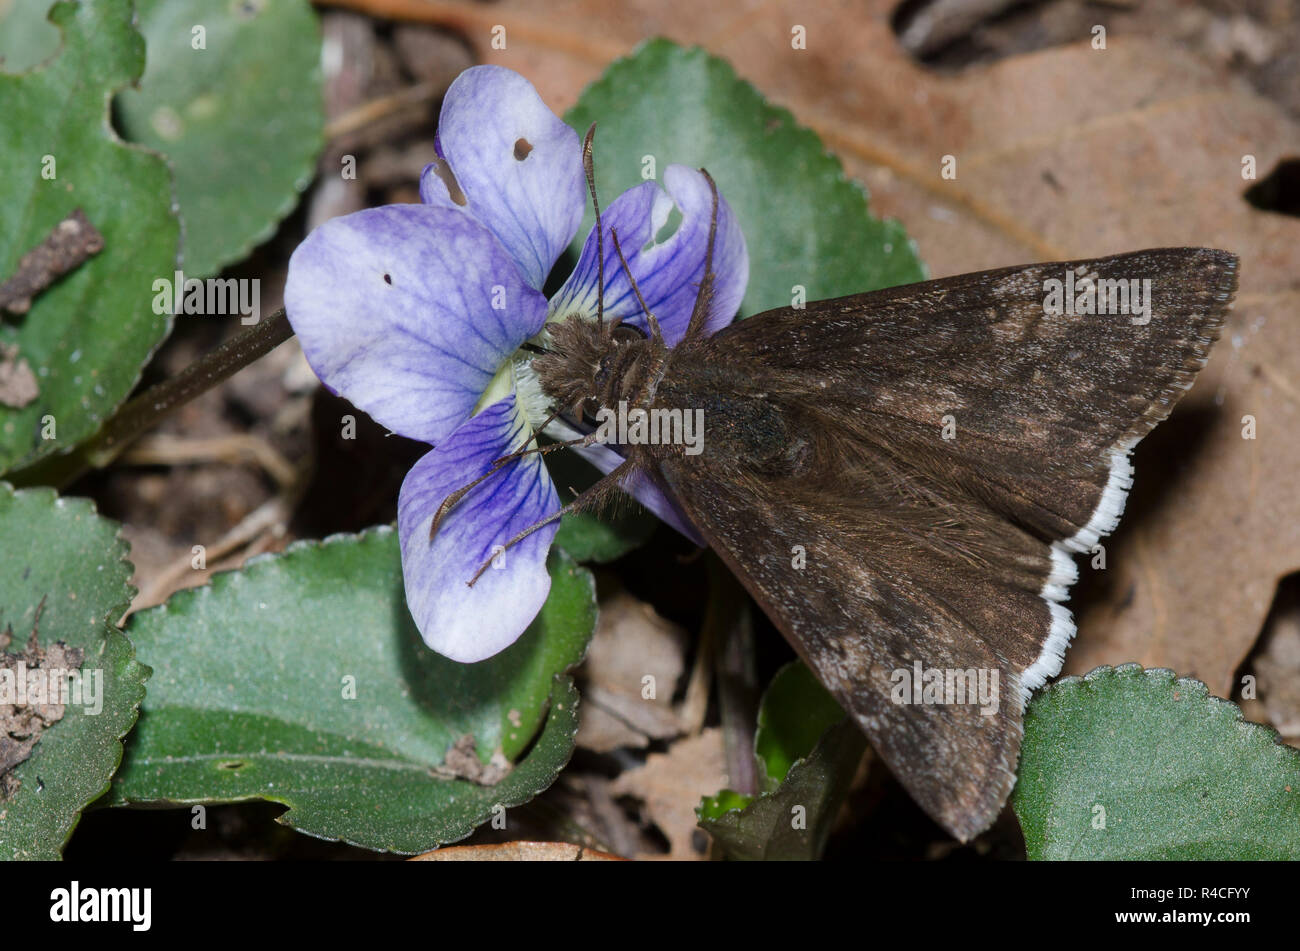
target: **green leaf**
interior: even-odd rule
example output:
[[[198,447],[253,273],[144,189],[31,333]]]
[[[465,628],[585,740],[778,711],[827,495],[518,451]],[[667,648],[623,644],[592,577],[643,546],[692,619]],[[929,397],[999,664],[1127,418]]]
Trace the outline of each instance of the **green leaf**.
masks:
[[[148,669],[135,661],[133,645],[113,625],[129,605],[132,594],[128,548],[114,523],[97,515],[88,500],[57,497],[49,488],[15,492],[6,483],[0,484],[0,625],[13,628],[12,654],[24,650],[40,604],[45,600],[38,627],[38,644],[46,650],[57,641],[82,651],[82,702],[66,703],[63,718],[48,726],[28,758],[12,771],[20,784],[8,801],[0,797],[0,859],[57,859],[85,807],[108,789],[110,778],[122,758],[121,738],[132,728],[143,695]]]
[[[37,0],[10,0],[6,10],[6,0],[0,0],[0,70],[12,74],[24,72],[40,64],[57,52],[60,41],[59,31],[47,20],[48,4],[43,5]]]
[[[605,563],[615,560],[645,542],[656,528],[653,517],[628,503],[628,507],[614,514],[597,516],[586,512],[573,513],[563,516],[554,544],[562,548],[579,561]],[[565,493],[564,502],[571,501],[571,494]]]
[[[177,199],[185,226],[184,269],[188,277],[203,277],[245,257],[252,247],[269,237],[309,183],[324,140],[320,28],[307,0],[226,0],[136,0],[140,26],[148,45],[148,66],[138,89],[125,90],[117,100],[125,137],[165,153],[175,173]]]
[[[1160,669],[1147,670],[1130,663],[1117,668],[1099,667],[1083,678],[1069,677],[1037,694],[1029,707],[1013,806],[1020,820],[1030,859],[1225,859],[1300,859],[1300,752],[1277,743],[1275,732],[1244,720],[1233,703],[1210,696],[1204,683]]]
[[[42,242],[61,220],[79,206],[103,235],[104,249],[37,297],[25,317],[0,317],[0,343],[16,346],[35,374],[40,395],[23,409],[0,408],[0,472],[72,446],[91,435],[133,387],[145,362],[170,330],[170,317],[152,312],[153,280],[172,275],[180,229],[171,208],[171,178],[163,160],[145,149],[122,144],[111,132],[107,112],[108,96],[139,76],[144,64],[144,40],[132,29],[130,0],[99,0],[93,3],[55,5],[49,17],[63,32],[63,51],[47,65],[22,76],[0,75],[0,114],[5,128],[0,140],[0,280],[13,275],[22,256]]]
[[[917,281],[926,276],[911,241],[897,222],[877,220],[869,215],[865,190],[845,176],[839,160],[828,153],[815,133],[796,124],[789,111],[771,105],[725,61],[697,48],[687,48],[656,38],[610,66],[582,95],[565,120],[581,133],[597,121],[594,156],[598,192],[606,202],[642,180],[643,158],[653,157],[659,178],[669,163],[706,168],[737,215],[748,245],[751,278],[741,313],[746,316],[772,308],[791,306],[795,285],[804,287],[809,302]],[[595,217],[590,215],[577,240],[583,240]]]
[[[758,717],[759,727],[755,737],[755,752],[760,771],[765,777],[765,791],[753,798],[728,789],[703,800],[697,812],[701,827],[710,833],[728,858],[740,860],[813,860],[820,856],[866,746],[866,738],[802,662],[793,662],[779,671],[763,697]]]
[[[742,810],[755,800],[755,796],[740,793],[733,790],[724,788],[714,795],[703,797],[697,813],[701,825],[705,828],[709,828],[707,820],[714,820],[719,818],[724,814],[733,810]]]
[[[809,754],[822,736],[833,726],[845,719],[846,715],[842,708],[803,663],[794,662],[781,669],[768,687],[759,710],[755,738],[755,756],[766,778],[766,791],[772,791],[784,780],[795,762]]]
[[[141,719],[113,788],[114,804],[222,802],[261,798],[289,805],[281,821],[309,835],[410,854],[463,838],[500,808],[523,803],[550,784],[573,750],[576,692],[563,672],[581,660],[595,621],[594,581],[563,552],[551,553],[552,592],[539,617],[515,645],[488,661],[467,665],[445,659],[425,648],[405,606],[397,533],[383,529],[292,546],[284,554],[252,561],[242,570],[216,576],[210,586],[179,593],[166,604],[134,616],[129,630],[143,658],[157,667]],[[495,751],[514,761],[527,749],[541,727],[541,736],[508,776],[493,787],[432,775],[456,740],[472,734],[481,762]]]
[[[701,807],[701,824],[722,847],[727,857],[737,860],[814,860],[820,856],[864,750],[866,741],[860,730],[850,720],[843,720],[826,732],[807,756],[795,762],[785,778],[774,791],[760,795],[739,811],[732,809],[705,819],[708,803]]]

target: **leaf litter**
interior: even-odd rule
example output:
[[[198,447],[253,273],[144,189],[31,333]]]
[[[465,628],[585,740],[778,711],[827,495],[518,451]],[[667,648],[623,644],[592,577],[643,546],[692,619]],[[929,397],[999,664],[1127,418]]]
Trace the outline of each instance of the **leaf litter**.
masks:
[[[79,669],[84,661],[84,649],[68,646],[60,640],[47,648],[42,648],[38,642],[38,631],[42,600],[24,649],[16,652],[8,651],[13,639],[12,627],[8,625],[0,635],[0,802],[11,798],[21,785],[13,770],[30,757],[45,731],[64,717],[65,704],[50,702],[44,688],[29,695],[26,687],[18,689],[18,678],[24,678],[29,683],[45,683],[41,676],[32,681],[31,674],[36,671],[59,671],[64,673]]]

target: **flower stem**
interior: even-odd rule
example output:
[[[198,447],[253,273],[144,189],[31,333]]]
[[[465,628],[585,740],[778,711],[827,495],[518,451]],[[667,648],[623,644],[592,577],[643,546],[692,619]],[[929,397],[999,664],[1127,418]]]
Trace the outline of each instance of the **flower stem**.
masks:
[[[92,468],[102,468],[110,463],[124,448],[168,414],[226,379],[272,350],[294,334],[284,310],[280,309],[213,350],[172,378],[155,385],[124,404],[91,439],[68,453],[46,458],[9,476],[16,485],[65,485]]]
[[[754,736],[759,697],[754,656],[754,633],[749,599],[741,585],[716,555],[710,552],[708,558],[710,591],[704,624],[709,630],[713,647],[729,787],[739,793],[756,796],[761,790],[754,752]]]

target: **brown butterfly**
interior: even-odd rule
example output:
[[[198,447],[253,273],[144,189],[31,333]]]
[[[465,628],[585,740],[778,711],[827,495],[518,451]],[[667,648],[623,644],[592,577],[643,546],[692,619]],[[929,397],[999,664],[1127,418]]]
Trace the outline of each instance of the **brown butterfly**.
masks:
[[[1090,551],[1118,522],[1132,478],[1129,451],[1170,411],[1204,365],[1235,291],[1237,259],[1228,252],[1195,248],[1152,249],[1103,258],[996,269],[770,311],[707,334],[704,328],[713,283],[711,234],[704,275],[686,337],[670,349],[647,311],[648,335],[625,323],[572,317],[553,326],[550,347],[533,361],[544,390],[570,420],[614,407],[703,413],[703,440],[695,453],[673,443],[619,445],[625,461],[564,510],[600,505],[634,472],[652,478],[677,504],[855,721],[918,803],[957,839],[967,840],[993,823],[1014,786],[1026,699],[1059,669],[1075,626],[1063,602],[1078,573],[1071,554]]]

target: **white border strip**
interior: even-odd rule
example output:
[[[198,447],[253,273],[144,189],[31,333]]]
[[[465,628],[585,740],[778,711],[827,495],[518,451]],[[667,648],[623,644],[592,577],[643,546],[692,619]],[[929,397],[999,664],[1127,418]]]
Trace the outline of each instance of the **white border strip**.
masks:
[[[1114,531],[1122,515],[1133,480],[1134,471],[1129,454],[1138,439],[1128,439],[1112,448],[1108,481],[1097,507],[1085,526],[1069,539],[1052,543],[1050,550],[1051,570],[1039,594],[1048,605],[1051,615],[1051,624],[1046,641],[1037,659],[1020,676],[1020,690],[1022,709],[1026,706],[1033,691],[1058,674],[1063,664],[1065,652],[1076,631],[1071,612],[1063,604],[1069,597],[1068,588],[1078,580],[1078,570],[1071,553],[1089,553],[1102,537]]]

